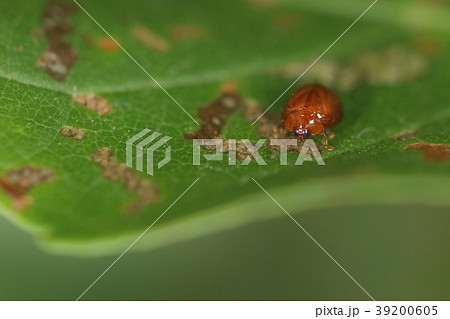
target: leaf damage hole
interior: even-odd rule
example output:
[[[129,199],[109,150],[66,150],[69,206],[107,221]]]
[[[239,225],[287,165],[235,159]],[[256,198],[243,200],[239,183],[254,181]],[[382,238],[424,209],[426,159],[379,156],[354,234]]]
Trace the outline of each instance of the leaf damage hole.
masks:
[[[19,169],[13,170],[9,170],[4,176],[0,176],[0,187],[11,199],[13,208],[18,211],[22,211],[33,203],[33,198],[27,195],[27,192],[33,188],[43,183],[53,181],[55,177],[53,171],[47,168],[38,168],[30,166],[26,166]]]
[[[108,101],[103,98],[92,93],[89,94],[81,95],[74,96],[73,99],[74,102],[84,105],[86,108],[95,112],[101,116],[109,113],[113,110],[108,102]]]
[[[143,44],[145,46],[150,49],[154,49],[161,52],[167,52],[170,48],[170,44],[164,39],[145,27],[141,25],[136,25],[132,30],[133,37]]]
[[[127,206],[125,210],[127,214],[133,214],[146,205],[159,202],[160,196],[160,191],[154,184],[142,178],[124,164],[112,156],[112,149],[108,147],[103,147],[93,151],[91,158],[93,162],[100,166],[103,170],[103,174],[105,178],[111,181],[121,181],[124,183],[124,187],[126,191],[136,194],[137,198],[134,202]]]
[[[230,146],[228,140],[222,137],[221,134],[222,130],[226,123],[226,119],[233,114],[236,110],[244,108],[245,101],[242,97],[234,92],[235,86],[227,85],[222,88],[222,94],[217,98],[205,106],[199,107],[198,111],[198,115],[202,122],[198,130],[193,134],[184,134],[184,138],[189,140],[196,139],[223,139],[223,146],[217,149],[215,145],[202,145],[202,148],[209,151],[218,151],[222,153],[228,153],[230,150]],[[249,156],[253,156],[242,141],[236,141],[235,150],[237,159],[244,160]]]
[[[78,56],[78,52],[63,38],[72,32],[73,27],[70,15],[76,8],[74,5],[52,1],[47,7],[43,15],[42,20],[45,35],[47,39],[47,49],[43,54],[36,62],[36,66],[44,68],[48,74],[58,81],[64,81],[68,74],[70,68],[76,63]]]
[[[208,104],[208,105],[199,107],[197,113],[202,122],[198,130],[193,134],[184,134],[184,139],[207,139],[220,138],[220,135],[228,117],[234,113],[237,109],[242,108],[244,101],[242,97],[232,92],[223,92],[219,97]]]
[[[82,140],[86,137],[87,133],[85,129],[80,128],[73,126],[71,126],[63,125],[60,130],[60,134],[66,137],[71,138],[75,140]]]
[[[441,162],[450,159],[450,147],[446,145],[442,144],[434,144],[423,142],[417,142],[408,145],[404,147],[404,149],[411,150],[419,150],[423,152],[424,160],[434,162]]]
[[[400,47],[394,46],[381,51],[371,51],[356,55],[348,62],[340,64],[331,60],[322,60],[318,63],[305,74],[304,78],[306,82],[316,82],[345,91],[349,91],[364,83],[368,83],[372,85],[393,85],[412,82],[424,74],[427,69],[428,64],[425,58],[420,55],[406,50]],[[275,68],[269,71],[269,76],[290,79],[294,79],[312,64],[312,60],[292,63],[281,67]]]

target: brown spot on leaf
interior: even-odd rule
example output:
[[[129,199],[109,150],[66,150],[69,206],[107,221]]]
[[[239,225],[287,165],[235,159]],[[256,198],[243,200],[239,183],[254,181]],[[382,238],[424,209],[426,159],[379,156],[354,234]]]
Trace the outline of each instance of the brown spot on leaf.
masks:
[[[64,135],[63,136],[71,138],[77,140],[81,140],[85,138],[87,133],[85,129],[80,128],[72,126],[62,126],[60,130],[60,134]]]
[[[224,138],[219,138],[223,140],[223,144],[218,146],[214,145],[202,145],[202,148],[209,151],[216,152],[225,153],[234,152],[236,155],[236,159],[243,161],[244,160],[249,156],[253,158],[253,156],[251,152],[241,140],[235,140],[236,144],[234,146],[234,151],[232,147],[231,149],[230,147],[230,141]]]
[[[392,47],[380,52],[368,52],[359,55],[351,62],[354,67],[358,69],[361,74],[363,80],[371,84],[386,84],[388,85],[409,82],[417,78],[425,72],[427,64],[425,60],[420,56],[398,47]]]
[[[268,139],[273,138],[291,138],[292,136],[288,135],[282,124],[283,120],[282,115],[278,113],[267,113],[262,117],[259,116],[263,113],[265,109],[255,101],[248,98],[243,105],[242,110],[242,114],[245,120],[252,123],[259,118],[257,125],[257,133],[260,138],[264,138]]]
[[[107,38],[103,38],[99,40],[98,45],[103,51],[111,52],[115,51],[119,49],[119,45],[112,39],[108,37]]]
[[[417,131],[413,130],[399,135],[393,136],[392,139],[399,141],[404,141],[412,138],[417,135]]]
[[[371,51],[356,55],[346,63],[341,64],[328,60],[321,60],[304,75],[305,82],[318,82],[324,85],[337,88],[346,91],[351,90],[363,83],[368,83],[374,85],[392,85],[411,82],[424,74],[427,68],[427,62],[422,56],[403,49],[399,47],[394,46],[381,51]],[[289,79],[295,79],[306,70],[315,61],[311,60],[295,62],[270,70],[268,75]]]
[[[33,199],[26,193],[31,189],[40,184],[46,182],[51,182],[54,178],[54,173],[49,168],[39,168],[28,166],[26,166],[19,169],[6,172],[5,176],[0,176],[0,188],[12,199],[12,203],[15,210],[22,211],[33,203]]]
[[[104,177],[111,181],[122,181],[124,184],[124,188],[129,192],[136,194],[137,197],[135,201],[126,207],[126,212],[130,214],[137,212],[143,206],[158,202],[160,197],[159,190],[157,187],[147,180],[143,179],[132,170],[118,160],[112,157],[112,149],[107,147],[103,147],[92,151],[91,160],[102,168]]]
[[[48,74],[58,81],[64,81],[70,69],[75,63],[78,56],[78,52],[70,46],[70,45],[63,37],[72,31],[72,23],[70,17],[71,12],[75,10],[75,7],[71,4],[55,2],[51,2],[47,7],[44,13],[42,20],[45,35],[47,39],[47,49],[40,58],[36,62],[36,66],[45,68]]]
[[[217,151],[222,153],[226,153],[230,152],[229,141],[221,136],[221,131],[226,123],[226,119],[238,109],[245,109],[245,101],[241,96],[228,90],[225,90],[220,97],[216,99],[206,106],[200,107],[198,111],[198,115],[202,120],[199,130],[193,134],[184,134],[185,139],[223,139],[223,145],[219,148],[214,145],[202,145],[202,148],[209,151]],[[248,156],[252,157],[251,153],[242,141],[236,141],[235,150],[237,160],[245,160]]]
[[[283,143],[286,147],[288,151],[294,152],[296,153],[300,153],[303,147],[304,141],[300,140],[297,140],[297,144],[295,145],[291,145]],[[271,145],[268,139],[265,144],[266,148],[267,148],[273,151],[273,152],[271,157],[274,158],[278,153],[279,155],[281,146],[277,145]],[[310,149],[308,149],[306,154],[315,156],[314,151]],[[282,139],[290,139],[293,137],[291,136],[287,137],[283,137]],[[320,155],[322,152],[319,147],[317,149]],[[273,137],[272,139],[280,139],[282,138],[277,138]]]
[[[404,147],[404,149],[413,150],[422,150],[424,157],[424,159],[428,161],[439,162],[450,159],[450,147],[446,145],[442,144],[434,144],[423,142],[419,142],[411,144]]]
[[[176,24],[171,26],[170,31],[170,35],[172,39],[177,40],[182,40],[189,39],[200,40],[204,39],[207,35],[207,33],[206,29],[201,26],[196,25],[182,24]]]
[[[239,95],[232,93],[223,93],[220,97],[213,101],[209,105],[198,108],[198,115],[202,121],[198,131],[193,134],[185,134],[184,139],[207,139],[220,138],[221,131],[226,122],[226,118],[236,111],[236,110],[241,107],[244,101]]]
[[[233,81],[229,81],[222,84],[220,88],[222,93],[233,94],[231,93],[236,93],[237,89],[239,84],[237,80],[231,80]]]
[[[164,39],[143,26],[137,25],[139,26],[134,27],[132,31],[133,36],[149,49],[155,49],[161,52],[167,52],[170,48],[170,44]]]
[[[90,110],[94,111],[100,115],[104,115],[109,113],[112,111],[111,107],[107,101],[103,98],[94,94],[89,94],[74,96],[73,99],[74,103],[75,102],[83,105]]]
[[[304,78],[306,82],[317,82],[327,86],[334,86],[335,82],[338,81],[338,75],[340,68],[338,64],[332,61],[328,60],[321,60],[316,65],[305,73]],[[305,61],[293,62],[283,66],[275,68],[269,71],[269,75],[276,77],[279,77],[287,79],[295,79],[307,69],[315,60],[307,60]]]

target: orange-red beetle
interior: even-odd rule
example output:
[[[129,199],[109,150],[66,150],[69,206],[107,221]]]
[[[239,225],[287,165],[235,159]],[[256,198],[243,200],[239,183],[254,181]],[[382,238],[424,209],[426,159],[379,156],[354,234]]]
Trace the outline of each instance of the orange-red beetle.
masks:
[[[287,103],[283,112],[284,120],[284,127],[300,139],[304,140],[313,135],[323,134],[322,144],[331,151],[333,148],[327,144],[326,132],[341,120],[342,116],[342,110],[341,103],[337,95],[330,89],[322,85],[316,84],[312,84],[303,86],[293,93]]]

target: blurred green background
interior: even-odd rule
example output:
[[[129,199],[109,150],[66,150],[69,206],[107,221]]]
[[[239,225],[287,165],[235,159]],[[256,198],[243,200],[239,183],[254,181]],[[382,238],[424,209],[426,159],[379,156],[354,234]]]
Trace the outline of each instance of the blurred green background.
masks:
[[[329,257],[325,254],[280,210],[280,218],[193,240],[148,252],[129,252],[84,296],[83,300],[177,300],[238,300],[369,300],[366,296]],[[446,300],[450,299],[449,282],[450,257],[449,250],[449,229],[450,218],[448,208],[434,208],[423,206],[357,206],[321,211],[312,211],[298,216],[298,220],[361,285],[377,300]],[[47,254],[36,248],[31,237],[3,220],[0,224],[0,275],[1,279],[0,298],[6,300],[74,300],[115,260],[116,256],[97,258],[70,258]],[[279,210],[269,199],[266,205],[273,205],[273,210]]]

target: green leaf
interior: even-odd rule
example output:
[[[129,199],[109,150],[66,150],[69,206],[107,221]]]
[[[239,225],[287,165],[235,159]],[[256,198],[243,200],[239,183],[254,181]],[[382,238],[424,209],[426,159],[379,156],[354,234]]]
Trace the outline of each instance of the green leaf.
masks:
[[[49,168],[54,174],[54,180],[36,186],[27,193],[34,201],[19,213],[6,192],[0,192],[1,211],[8,218],[34,232],[44,248],[67,254],[96,255],[114,253],[124,249],[169,207],[168,211],[138,244],[140,250],[159,247],[175,242],[277,217],[285,214],[253,183],[253,177],[289,211],[297,213],[313,208],[331,208],[345,205],[417,203],[440,206],[448,205],[448,161],[435,163],[423,160],[421,152],[402,149],[408,144],[420,141],[448,145],[450,61],[448,57],[448,6],[399,0],[394,7],[410,19],[399,19],[396,14],[384,15],[394,4],[381,0],[309,71],[319,79],[327,78],[328,62],[339,68],[374,54],[380,57],[375,73],[394,66],[383,60],[383,52],[396,45],[408,56],[419,56],[424,65],[424,73],[387,83],[363,80],[349,90],[342,89],[340,77],[332,83],[343,102],[344,119],[334,130],[336,137],[330,141],[336,150],[322,153],[327,166],[319,166],[313,161],[295,167],[296,153],[289,154],[289,166],[279,166],[279,156],[264,148],[261,153],[268,165],[229,166],[226,160],[192,166],[192,142],[183,138],[183,134],[196,132],[198,126],[121,50],[102,50],[97,43],[108,36],[80,9],[70,14],[74,28],[66,39],[78,52],[78,58],[64,81],[57,81],[34,64],[46,50],[47,38],[38,36],[47,2],[21,0],[0,5],[0,15],[4,17],[0,25],[0,134],[0,175],[26,166]],[[280,76],[279,71],[296,63],[304,64],[298,75],[313,61],[370,5],[371,1],[344,2],[339,10],[322,10],[312,1],[284,1],[269,3],[270,7],[259,6],[255,1],[203,1],[190,2],[162,1],[144,2],[132,0],[125,2],[111,1],[79,2],[198,122],[197,109],[218,97],[224,82],[237,81],[239,94],[267,107],[294,81],[296,76]],[[126,140],[146,128],[171,137],[172,161],[151,176],[133,170],[141,180],[150,182],[160,190],[159,202],[145,205],[131,216],[125,208],[136,200],[136,194],[125,189],[122,181],[112,181],[104,177],[102,169],[91,160],[93,150],[109,146],[118,162],[126,163]],[[235,112],[224,128],[225,137],[257,139],[256,128]],[[110,102],[112,112],[101,116],[73,101],[73,94],[95,93]],[[149,49],[132,34],[136,26],[144,27],[160,37],[168,46],[167,50]],[[404,22],[427,12],[437,12],[440,18],[425,25],[418,35],[417,24]],[[86,130],[86,138],[78,140],[61,136],[60,129],[64,126],[74,126]],[[181,26],[194,26],[199,33],[187,39],[178,39],[172,32]],[[391,137],[412,131],[418,131],[409,141],[398,141]],[[287,94],[268,111],[274,114],[282,111]],[[435,54],[430,56],[417,52],[415,42],[424,40],[421,47]],[[174,206],[170,206],[198,177],[198,181]],[[307,74],[289,93],[300,85],[317,79]],[[162,149],[155,152],[157,160],[165,157]]]

